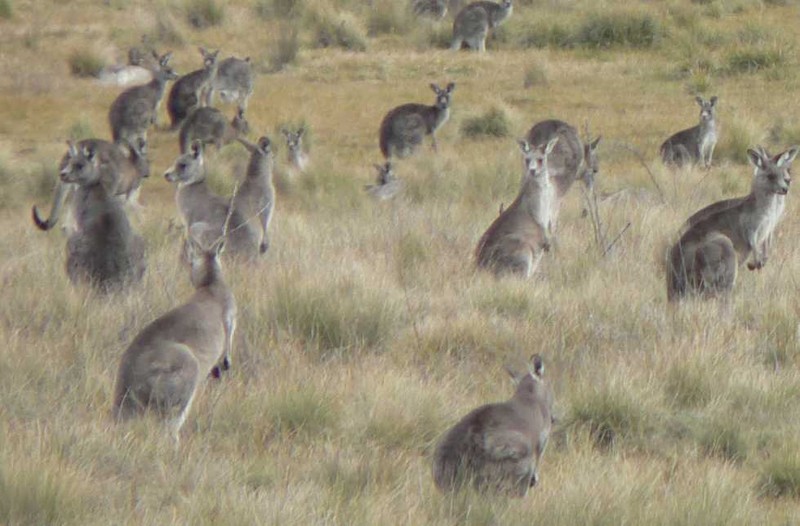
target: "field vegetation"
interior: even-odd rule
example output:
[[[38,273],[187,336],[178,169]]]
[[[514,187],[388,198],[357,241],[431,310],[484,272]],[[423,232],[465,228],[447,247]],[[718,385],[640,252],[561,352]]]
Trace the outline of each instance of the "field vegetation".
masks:
[[[518,0],[512,18],[488,41],[486,55],[446,50],[454,13],[439,22],[414,19],[400,0],[127,0],[54,2],[0,1],[0,303],[0,524],[217,524],[466,524],[470,525],[561,524],[794,524],[800,522],[800,294],[800,197],[793,187],[768,266],[756,273],[742,268],[730,300],[667,306],[662,262],[665,248],[688,215],[712,201],[748,193],[752,171],[744,150],[760,143],[775,152],[800,142],[799,12],[794,2],[773,0],[604,0]],[[278,147],[279,194],[268,253],[256,267],[229,264],[223,269],[240,305],[233,371],[205,386],[189,415],[178,450],[160,423],[148,417],[119,427],[108,418],[119,356],[141,328],[191,295],[188,271],[180,265],[174,189],[161,177],[178,153],[177,135],[166,131],[164,108],[150,137],[151,174],[132,222],[147,240],[149,266],[141,285],[106,297],[67,281],[63,233],[37,231],[29,217],[32,204],[48,208],[66,138],[109,137],[106,112],[121,88],[100,86],[92,76],[103,66],[120,62],[143,35],[162,52],[171,50],[180,74],[200,67],[197,45],[252,59],[259,76],[248,110],[252,141],[268,133]],[[524,500],[437,492],[429,470],[436,439],[471,408],[512,394],[504,364],[520,367],[534,351],[542,354],[556,395],[558,421],[541,469],[541,483]],[[562,207],[556,244],[532,280],[497,279],[474,270],[473,248],[502,205],[514,200],[522,173],[517,140],[537,121],[557,117],[602,137],[597,192],[603,235],[596,236],[576,185]],[[418,156],[396,163],[405,191],[391,202],[373,203],[363,191],[381,160],[376,133],[383,114],[401,103],[434,101],[428,84],[456,82],[451,120],[438,132],[438,153],[425,144]],[[697,123],[696,95],[719,96],[720,140],[712,168],[669,171],[658,161],[658,145],[672,133]],[[280,124],[305,122],[314,138],[309,171],[288,176]],[[229,193],[247,165],[246,150],[236,143],[208,155],[213,188]]]

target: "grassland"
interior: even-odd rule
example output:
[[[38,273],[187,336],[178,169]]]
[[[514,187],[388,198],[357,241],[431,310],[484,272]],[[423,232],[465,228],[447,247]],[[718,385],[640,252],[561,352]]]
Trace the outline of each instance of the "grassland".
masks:
[[[748,192],[751,171],[743,150],[759,143],[776,150],[800,142],[797,7],[790,2],[742,0],[640,2],[576,0],[520,1],[483,56],[444,50],[452,18],[417,26],[395,2],[332,0],[45,2],[0,0],[0,228],[0,342],[0,524],[570,524],[797,524],[800,520],[800,343],[797,336],[800,218],[793,188],[768,267],[759,272],[741,271],[733,297],[726,304],[691,302],[673,310],[666,307],[661,255],[685,217],[708,202]],[[281,179],[269,253],[257,268],[227,266],[224,271],[241,307],[234,370],[220,382],[209,382],[193,408],[177,451],[159,423],[148,418],[118,428],[107,418],[119,357],[138,329],[191,294],[186,270],[178,265],[179,237],[169,226],[176,215],[172,189],[160,176],[177,154],[177,137],[161,130],[151,133],[152,172],[132,221],[148,240],[149,269],[141,286],[106,298],[68,284],[64,267],[64,238],[58,230],[44,235],[30,223],[30,205],[47,205],[66,137],[108,136],[106,111],[119,89],[98,86],[91,78],[73,76],[74,66],[119,61],[144,31],[183,73],[199,66],[198,44],[253,58],[260,75],[248,112],[254,138],[287,122],[307,122],[313,135],[312,168],[307,175]],[[538,120],[555,116],[603,135],[598,193],[607,243],[631,223],[606,256],[595,242],[578,187],[569,196],[560,217],[557,247],[531,281],[497,280],[473,271],[472,252],[479,236],[519,186],[520,156],[514,141]],[[502,365],[518,365],[534,352],[543,353],[556,394],[559,423],[543,462],[541,484],[526,499],[508,500],[469,494],[443,496],[434,489],[429,459],[437,437],[474,405],[507,398],[512,390]],[[439,153],[426,150],[396,167],[407,188],[402,198],[383,204],[371,203],[362,190],[380,159],[376,134],[383,113],[402,102],[434,100],[427,84],[456,81],[452,118],[439,133]],[[721,140],[712,170],[667,171],[657,162],[657,146],[670,134],[697,122],[696,94],[720,96]],[[214,187],[229,192],[247,162],[243,148],[232,144],[210,158]]]

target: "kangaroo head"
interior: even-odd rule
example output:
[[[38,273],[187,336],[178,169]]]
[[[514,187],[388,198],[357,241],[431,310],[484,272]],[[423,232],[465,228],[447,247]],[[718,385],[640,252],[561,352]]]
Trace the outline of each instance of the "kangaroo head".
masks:
[[[512,0],[503,0],[501,4],[504,9],[508,9],[512,7]]]
[[[384,165],[375,164],[374,166],[378,173],[377,181],[379,185],[385,185],[395,179],[395,177],[391,163],[387,161]]]
[[[202,47],[198,47],[199,51],[203,59],[204,65],[204,69],[209,70],[214,69],[217,63],[217,58],[219,50],[211,52]]]
[[[716,105],[718,98],[717,96],[712,96],[708,101],[699,96],[697,96],[696,101],[701,108],[700,113],[700,122],[708,122],[714,119],[716,111]]]
[[[525,140],[519,140],[518,143],[523,154],[523,158],[526,174],[534,178],[539,178],[544,176],[547,172],[547,157],[554,149],[558,140],[558,135],[547,143],[536,146],[533,146]]]
[[[531,362],[528,367],[527,371],[521,375],[516,373],[508,367],[506,369],[511,376],[516,385],[514,398],[528,401],[539,400],[543,398],[550,398],[549,391],[549,387],[544,380],[544,366],[542,358],[539,354],[534,354],[531,358]]]
[[[155,49],[152,53],[157,65],[153,72],[155,77],[165,82],[169,80],[174,80],[178,78],[178,74],[173,70],[169,63],[172,57],[172,52],[169,52],[163,55],[159,56]]]
[[[302,138],[305,132],[305,127],[301,127],[295,132],[293,132],[285,129],[281,129],[281,132],[285,140],[290,155],[301,151],[302,147]]]
[[[596,176],[599,171],[599,163],[596,149],[602,137],[599,137],[588,144],[584,145],[584,169],[580,177],[587,189],[593,188]]]
[[[441,89],[438,85],[434,84],[430,84],[431,89],[435,92],[436,96],[436,100],[435,107],[440,110],[444,110],[448,109],[451,103],[452,93],[455,88],[455,83],[450,82],[445,89]]]
[[[126,142],[129,160],[141,177],[150,177],[150,164],[147,155],[147,143],[146,139],[142,137],[138,137],[132,142]]]
[[[800,150],[799,146],[795,146],[773,157],[763,148],[759,147],[747,151],[748,157],[754,168],[753,190],[769,194],[787,195],[789,189],[791,178],[790,168],[793,161]]]
[[[85,146],[79,150],[75,146],[71,141],[68,141],[68,149],[67,160],[62,166],[60,173],[61,180],[66,183],[76,183],[82,186],[91,185],[100,181],[99,159],[96,151],[93,145]]]
[[[220,257],[224,249],[224,237],[219,237],[218,232],[206,223],[200,222],[190,225],[186,247],[186,253],[190,266],[190,276],[192,284],[197,288],[209,285],[213,279],[219,276],[221,272]]]
[[[203,146],[201,140],[194,140],[191,145],[190,151],[179,156],[174,163],[172,167],[165,172],[164,176],[167,181],[176,183],[181,186],[202,181],[205,179],[205,174],[203,152]]]
[[[266,157],[272,154],[272,144],[270,139],[266,136],[261,136],[258,140],[256,144],[258,150],[260,154]]]
[[[236,114],[233,119],[231,123],[232,128],[240,134],[245,135],[249,134],[250,130],[249,122],[247,120],[245,116],[245,111],[242,106],[238,106]]]

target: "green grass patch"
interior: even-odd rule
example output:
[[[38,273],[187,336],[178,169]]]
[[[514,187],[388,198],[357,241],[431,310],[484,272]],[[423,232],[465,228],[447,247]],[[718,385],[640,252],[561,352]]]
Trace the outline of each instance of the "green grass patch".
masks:
[[[778,47],[765,48],[761,47],[748,47],[732,51],[727,57],[726,62],[726,72],[730,74],[751,74],[778,67],[783,66],[787,64],[787,52],[784,48]]]
[[[97,77],[105,66],[104,60],[97,54],[91,50],[87,49],[74,51],[69,57],[68,62],[71,74],[75,76],[83,78],[92,77]]]
[[[785,497],[800,498],[800,457],[795,450],[788,450],[775,452],[765,461],[760,470],[760,475],[758,485],[758,491],[761,496],[776,498]]]
[[[380,0],[372,4],[367,20],[367,33],[371,36],[376,36],[388,34],[403,35],[408,33],[413,26],[413,19],[407,5],[403,2],[399,2],[394,0]]]
[[[604,449],[613,447],[620,442],[640,437],[644,430],[646,416],[639,401],[634,400],[626,393],[606,389],[599,392],[589,392],[584,394],[574,402],[566,426],[575,428],[587,430],[596,446]]]
[[[204,29],[222,25],[225,18],[225,5],[214,0],[189,0],[185,5],[186,16],[189,24],[196,29]]]
[[[691,408],[702,407],[708,403],[712,395],[712,386],[706,373],[700,364],[694,363],[680,363],[672,366],[667,372],[665,387],[665,395],[668,401],[679,408]]]
[[[9,20],[13,15],[13,9],[12,4],[10,0],[0,0],[0,19]]]
[[[287,66],[296,62],[300,47],[298,32],[295,27],[288,25],[282,25],[280,28],[270,55],[270,65],[273,71],[278,71],[282,70]]]
[[[495,138],[500,138],[507,137],[510,133],[510,123],[505,111],[494,106],[482,115],[477,116],[465,119],[462,124],[461,131],[464,136],[472,139],[488,137]]]
[[[351,51],[362,52],[367,50],[367,38],[365,32],[359,24],[357,19],[348,13],[340,13],[327,9],[323,9],[311,13],[307,24],[313,28],[313,42],[316,47],[325,48],[339,48]]]
[[[626,12],[618,12],[616,13],[597,13],[589,16],[578,29],[576,35],[576,40],[580,45],[591,48],[634,47],[632,48],[649,48],[659,43],[664,35],[664,31],[659,21],[651,15]]]
[[[285,20],[300,18],[304,13],[306,8],[306,0],[257,0],[254,7],[257,15],[266,20],[277,18]]]
[[[301,436],[307,438],[320,436],[327,432],[335,429],[338,424],[339,414],[338,408],[329,398],[327,394],[319,391],[312,387],[300,387],[299,389],[280,394],[269,402],[265,416],[273,421],[273,431],[280,435]]]

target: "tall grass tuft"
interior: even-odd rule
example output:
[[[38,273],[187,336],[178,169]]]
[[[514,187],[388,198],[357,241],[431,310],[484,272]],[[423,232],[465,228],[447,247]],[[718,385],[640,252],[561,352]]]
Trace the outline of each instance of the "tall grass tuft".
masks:
[[[737,421],[724,421],[719,420],[709,423],[705,423],[702,428],[698,437],[698,442],[707,455],[721,458],[725,460],[738,463],[744,461],[747,457],[749,448],[747,442],[743,436]]]
[[[300,47],[298,33],[296,27],[288,25],[281,25],[270,56],[270,64],[273,71],[281,71],[287,66],[296,62],[297,57]]]
[[[663,39],[664,32],[659,21],[649,14],[639,14],[627,12],[601,14],[597,13],[589,16],[578,29],[576,35],[576,40],[580,45],[592,48],[630,47],[637,48],[649,48],[657,44]]]
[[[392,0],[380,0],[372,5],[370,9],[367,21],[367,29],[368,35],[373,36],[388,34],[404,35],[408,33],[413,26],[414,21],[411,15],[411,12],[407,5],[403,2]]]
[[[269,401],[266,416],[273,421],[273,430],[280,435],[302,436],[306,438],[319,436],[324,433],[335,428],[338,420],[338,407],[326,398],[325,393],[321,392],[310,386],[306,386],[280,395]]]
[[[480,138],[487,137],[500,138],[507,137],[510,132],[510,123],[505,111],[500,108],[492,107],[485,114],[465,119],[462,124],[461,130],[463,135],[469,138]]]
[[[105,66],[105,61],[96,53],[89,49],[75,50],[69,57],[68,62],[71,74],[75,76],[83,78],[90,77],[97,77]]]
[[[783,497],[800,498],[800,457],[796,450],[787,449],[772,454],[761,467],[758,485],[758,492],[763,496],[776,498]]]
[[[324,48],[335,47],[351,51],[364,52],[367,48],[367,36],[358,21],[352,14],[344,12],[340,13],[324,7],[310,12],[308,16],[308,25],[313,28],[314,44],[318,47]]]
[[[259,0],[255,2],[255,11],[260,17],[268,20],[275,18],[286,20],[299,18],[303,15],[306,8],[306,0]]]
[[[0,0],[0,19],[9,20],[13,15],[13,10],[11,0]]]
[[[185,6],[187,20],[191,26],[197,29],[205,29],[211,27],[222,25],[225,18],[225,9],[224,4],[220,4],[215,0],[188,0]]]
[[[667,371],[665,393],[668,401],[681,408],[690,408],[701,407],[709,402],[712,392],[712,385],[703,367],[696,363],[680,363],[673,366]]]
[[[628,439],[634,439],[640,437],[644,430],[646,415],[639,402],[634,400],[624,391],[606,389],[599,392],[591,392],[585,393],[573,403],[567,425],[574,428],[587,430],[595,445],[601,448],[608,448]]]
[[[781,47],[772,47],[753,46],[733,50],[727,57],[726,64],[726,72],[730,74],[749,74],[756,73],[788,64],[787,51]]]

